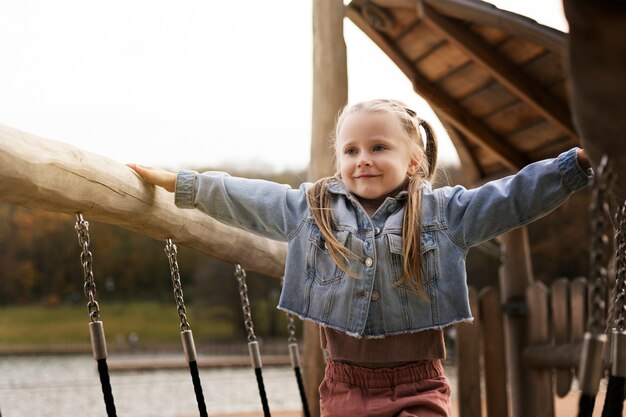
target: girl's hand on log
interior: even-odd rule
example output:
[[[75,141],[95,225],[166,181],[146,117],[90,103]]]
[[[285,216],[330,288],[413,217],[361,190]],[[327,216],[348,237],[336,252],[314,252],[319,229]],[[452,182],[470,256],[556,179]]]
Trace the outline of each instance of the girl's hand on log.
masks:
[[[176,179],[177,175],[175,173],[157,168],[147,167],[132,163],[134,164],[126,164],[136,172],[144,179],[152,184],[159,186],[170,192],[174,192],[175,190]]]

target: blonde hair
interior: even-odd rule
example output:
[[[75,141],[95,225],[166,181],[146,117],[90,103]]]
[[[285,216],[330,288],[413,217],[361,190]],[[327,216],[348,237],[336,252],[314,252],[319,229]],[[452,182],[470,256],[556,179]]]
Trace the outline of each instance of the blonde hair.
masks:
[[[418,168],[414,174],[407,179],[406,186],[408,197],[404,210],[402,231],[403,253],[403,274],[395,284],[406,284],[410,289],[419,293],[422,297],[426,298],[421,275],[421,243],[420,239],[422,180],[433,180],[437,159],[437,140],[430,125],[418,117],[415,112],[398,100],[377,99],[358,103],[344,108],[338,118],[333,139],[333,145],[337,170],[334,176],[320,179],[309,189],[307,196],[313,217],[326,241],[328,253],[339,267],[352,277],[358,278],[348,267],[350,258],[360,258],[337,240],[333,232],[336,224],[332,214],[331,204],[332,198],[327,185],[341,180],[339,169],[339,161],[336,150],[336,142],[341,128],[346,118],[354,113],[370,113],[379,112],[393,115],[401,125],[402,138],[408,145],[411,159],[417,161]],[[425,134],[425,144],[420,130],[421,126]]]

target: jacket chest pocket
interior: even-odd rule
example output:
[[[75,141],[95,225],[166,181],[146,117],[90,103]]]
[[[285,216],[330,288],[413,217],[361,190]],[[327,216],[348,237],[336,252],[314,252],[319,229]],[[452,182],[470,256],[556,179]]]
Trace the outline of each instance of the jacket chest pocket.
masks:
[[[436,253],[437,249],[436,241],[433,232],[422,232],[420,237],[421,263],[421,280],[426,284],[435,281],[438,277],[438,273]],[[402,235],[388,234],[387,236],[389,247],[391,268],[394,281],[398,281],[403,274],[403,264],[404,258],[403,254]]]
[[[312,225],[307,250],[307,273],[310,277],[314,277],[318,284],[323,285],[327,285],[342,279],[345,273],[335,262],[328,252],[328,245],[324,237],[317,226]],[[335,236],[341,245],[345,246],[349,236],[349,231],[340,231],[335,233]]]

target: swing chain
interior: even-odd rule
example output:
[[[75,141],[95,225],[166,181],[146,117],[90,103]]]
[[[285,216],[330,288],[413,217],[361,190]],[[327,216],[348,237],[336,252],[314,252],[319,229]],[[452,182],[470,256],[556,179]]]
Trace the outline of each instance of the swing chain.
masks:
[[[296,327],[295,322],[294,315],[290,313],[287,313],[287,317],[288,323],[287,322],[288,338],[288,343],[297,343],[296,332]]]
[[[609,242],[606,219],[610,218],[608,198],[608,194],[614,176],[608,164],[608,157],[604,155],[598,167],[598,174],[596,178],[596,185],[593,190],[592,202],[590,207],[591,219],[590,277],[591,281],[590,292],[590,313],[588,323],[588,330],[596,334],[603,333],[606,316],[607,282],[608,275],[606,266],[608,262]]]
[[[248,292],[246,282],[246,273],[240,264],[237,264],[235,270],[235,276],[239,284],[239,292],[241,300],[243,313],[244,317],[244,324],[246,329],[248,342],[256,342],[256,337],[254,333],[253,323],[251,313],[250,305],[248,297]]]
[[[100,321],[100,315],[99,306],[96,300],[95,300],[96,288],[93,271],[93,256],[89,249],[90,242],[89,227],[89,223],[84,220],[82,213],[76,213],[76,222],[75,229],[77,232],[79,245],[82,249],[80,260],[83,268],[85,281],[84,288],[84,293],[88,300],[87,306],[89,315],[91,322]]]
[[[177,260],[177,246],[167,237],[165,251],[170,265],[170,269],[174,292],[174,296],[180,321],[180,328],[182,332],[190,330],[190,325],[187,319],[185,303],[184,302],[182,287],[179,268]]]
[[[617,229],[615,235],[616,259],[616,279],[614,293],[613,313],[614,327],[619,332],[626,330],[626,200],[616,214],[616,219]]]

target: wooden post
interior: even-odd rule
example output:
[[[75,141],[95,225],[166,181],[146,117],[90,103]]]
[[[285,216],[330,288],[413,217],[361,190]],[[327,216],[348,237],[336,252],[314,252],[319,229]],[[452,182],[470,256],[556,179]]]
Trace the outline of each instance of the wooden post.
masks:
[[[565,278],[561,278],[553,282],[551,289],[551,301],[553,330],[552,331],[555,345],[562,345],[568,343],[570,338],[570,307],[569,280]],[[563,397],[569,392],[572,381],[572,373],[571,369],[556,369],[556,391],[559,397]]]
[[[334,162],[329,141],[335,125],[337,115],[347,102],[347,65],[346,50],[343,34],[344,5],[342,0],[314,0],[313,5],[313,90],[311,156],[309,171],[309,179],[313,181],[325,176],[331,176],[334,171]],[[318,388],[324,376],[324,364],[320,346],[319,327],[307,320],[304,324],[304,346],[303,363],[306,393],[312,417],[320,415]]]
[[[607,154],[611,157],[614,169],[617,175],[613,191],[619,205],[626,197],[626,141],[623,140],[626,127],[626,99],[626,85],[623,76],[626,72],[626,8],[625,2],[564,0],[563,5],[569,25],[568,59],[571,91],[570,100],[582,144],[589,155],[594,166],[598,165],[603,154]]]
[[[488,417],[505,417],[509,416],[506,386],[506,366],[502,311],[498,291],[493,288],[487,287],[481,291],[479,296],[480,304],[480,316],[482,327],[485,390],[487,414]]]
[[[528,308],[528,342],[534,344],[544,344],[550,341],[549,299],[550,295],[548,288],[541,282],[537,282],[527,289],[526,296]],[[532,369],[528,370],[528,389],[531,394],[526,399],[534,410],[530,415],[534,417],[554,417],[554,399],[552,379],[553,373],[551,368],[545,369]]]
[[[457,332],[457,372],[459,399],[459,417],[481,417],[482,413],[481,383],[480,376],[480,315],[478,303],[478,296],[474,287],[469,287],[469,296],[470,306],[474,320],[473,324],[465,323],[461,323],[456,326]]]
[[[528,239],[527,228],[521,227],[499,237],[502,246],[503,261],[499,271],[501,298],[504,308],[504,326],[507,368],[511,402],[511,417],[524,417],[533,415],[531,405],[528,399],[528,382],[527,371],[522,360],[522,351],[527,345],[527,338],[526,334],[527,326],[525,295],[526,289],[533,281],[532,269]]]

